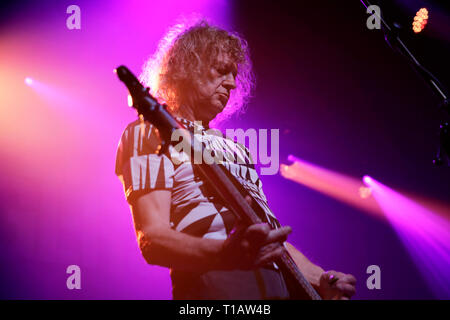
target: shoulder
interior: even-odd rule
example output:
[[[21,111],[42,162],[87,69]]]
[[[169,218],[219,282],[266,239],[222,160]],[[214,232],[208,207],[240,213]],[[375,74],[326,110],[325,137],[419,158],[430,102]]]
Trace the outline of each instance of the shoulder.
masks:
[[[234,141],[237,146],[243,151],[246,157],[246,158],[249,162],[249,163],[253,165],[253,159],[250,150],[244,144],[240,143],[241,142]]]
[[[140,119],[137,119],[127,125],[122,134],[119,144],[119,149],[123,150],[125,156],[139,155],[146,154],[152,154],[157,153],[160,147],[161,141],[158,131],[153,125],[147,122]]]

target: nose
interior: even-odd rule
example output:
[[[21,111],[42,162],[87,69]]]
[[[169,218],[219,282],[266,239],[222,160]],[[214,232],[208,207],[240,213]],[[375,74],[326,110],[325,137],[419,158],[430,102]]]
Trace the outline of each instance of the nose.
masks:
[[[223,86],[229,91],[236,88],[236,84],[235,77],[232,72],[229,72],[226,76],[225,80],[223,82]]]

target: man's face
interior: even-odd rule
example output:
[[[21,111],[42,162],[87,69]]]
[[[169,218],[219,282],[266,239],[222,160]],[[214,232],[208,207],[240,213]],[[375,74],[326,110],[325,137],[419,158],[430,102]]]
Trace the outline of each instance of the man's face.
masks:
[[[235,79],[237,74],[237,65],[227,54],[219,53],[215,63],[212,64],[207,71],[204,78],[197,83],[196,95],[194,99],[194,111],[196,119],[208,122],[224,109],[229,99],[231,90],[235,89],[236,87]]]

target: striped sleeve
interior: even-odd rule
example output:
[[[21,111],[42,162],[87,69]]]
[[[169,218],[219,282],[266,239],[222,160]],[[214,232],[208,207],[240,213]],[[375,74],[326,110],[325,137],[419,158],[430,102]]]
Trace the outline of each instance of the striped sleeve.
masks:
[[[117,149],[115,171],[122,183],[127,201],[131,204],[136,198],[153,190],[171,190],[173,186],[174,166],[168,155],[157,155],[160,144],[158,132],[151,124],[138,120],[127,126],[122,135]]]

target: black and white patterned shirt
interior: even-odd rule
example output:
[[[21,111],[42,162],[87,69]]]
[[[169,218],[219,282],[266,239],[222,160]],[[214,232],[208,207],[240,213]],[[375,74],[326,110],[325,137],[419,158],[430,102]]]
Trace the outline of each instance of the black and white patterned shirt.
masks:
[[[157,152],[160,142],[157,128],[142,120],[138,120],[129,124],[124,131],[118,146],[115,171],[123,183],[125,194],[128,201],[131,205],[136,198],[153,190],[171,190],[171,201],[170,224],[173,229],[194,236],[215,239],[226,239],[234,224],[235,218],[226,205],[217,199],[200,178],[194,173],[192,164],[184,155],[176,151],[174,147],[170,146],[167,153],[159,156]],[[262,183],[256,171],[249,152],[245,146],[220,135],[209,134],[198,124],[184,119],[178,118],[195,136],[202,144],[204,148],[225,154],[231,154],[235,157],[224,157],[222,163],[253,197],[264,210],[266,216],[262,220],[269,223],[274,227],[278,227],[279,223],[269,208],[262,187]],[[181,160],[184,156],[186,161],[182,162],[173,160]]]

